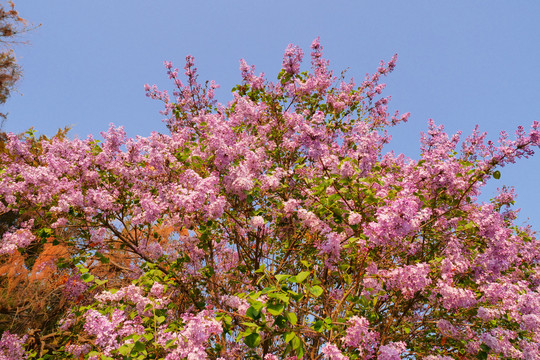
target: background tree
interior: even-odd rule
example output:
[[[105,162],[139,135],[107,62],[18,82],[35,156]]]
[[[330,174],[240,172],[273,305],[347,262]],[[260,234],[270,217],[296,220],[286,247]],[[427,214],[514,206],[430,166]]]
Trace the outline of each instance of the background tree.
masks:
[[[10,95],[16,83],[21,78],[21,69],[16,59],[11,45],[16,42],[17,35],[28,30],[27,21],[20,17],[13,2],[9,0],[8,4],[0,4],[0,93],[0,104],[4,104]],[[1,112],[2,122],[2,126],[7,114]]]

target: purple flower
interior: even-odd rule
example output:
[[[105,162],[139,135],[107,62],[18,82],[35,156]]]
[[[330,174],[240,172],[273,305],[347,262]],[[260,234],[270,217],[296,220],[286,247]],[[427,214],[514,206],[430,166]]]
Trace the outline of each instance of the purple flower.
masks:
[[[353,316],[348,321],[349,326],[346,331],[346,335],[343,339],[344,344],[358,349],[362,353],[361,357],[370,358],[374,354],[379,336],[377,332],[370,329],[369,321],[363,317]]]
[[[359,214],[355,212],[351,212],[349,215],[348,221],[350,225],[355,225],[361,222],[362,220],[362,216]]]
[[[295,74],[299,72],[301,61],[302,63],[303,53],[302,49],[296,46],[289,44],[285,51],[283,58],[282,66],[284,70],[291,74]]]
[[[325,345],[321,351],[325,356],[326,359],[333,360],[348,360],[349,358],[341,353],[341,351],[334,345],[329,343]]]
[[[433,281],[429,278],[430,270],[430,265],[425,263],[412,265],[396,268],[386,272],[385,276],[387,279],[386,283],[389,289],[396,289],[401,291],[406,298],[412,298],[416,292],[421,291]]]
[[[265,223],[265,221],[263,217],[259,216],[256,216],[251,219],[251,224],[254,228],[258,229],[264,227]]]
[[[24,350],[23,345],[27,338],[26,335],[21,337],[15,334],[11,334],[9,331],[5,331],[2,335],[0,342],[0,360],[19,360],[26,359],[27,355]]]
[[[379,360],[400,360],[402,354],[406,348],[406,344],[401,341],[399,342],[391,342],[386,345],[381,346],[379,349],[379,354],[377,358]]]

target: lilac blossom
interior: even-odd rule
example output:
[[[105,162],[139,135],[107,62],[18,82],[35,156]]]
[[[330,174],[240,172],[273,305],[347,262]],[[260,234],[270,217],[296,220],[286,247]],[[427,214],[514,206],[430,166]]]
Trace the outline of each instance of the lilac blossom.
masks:
[[[397,342],[391,342],[386,345],[381,346],[379,349],[379,353],[377,359],[380,360],[397,360],[401,359],[401,354],[405,351],[406,347],[405,343],[401,341]]]
[[[338,347],[334,345],[329,343],[324,346],[321,351],[324,355],[326,359],[331,360],[347,360],[350,359],[346,356],[342,354]]]
[[[386,272],[385,276],[387,277],[386,285],[391,289],[397,289],[401,291],[406,298],[412,298],[416,292],[424,290],[433,281],[429,278],[430,268],[429,264],[422,263],[424,264],[409,265],[401,268],[396,268]]]
[[[27,339],[26,335],[21,337],[15,334],[12,334],[8,331],[4,331],[0,340],[0,360],[17,360],[26,359],[27,355],[24,350],[23,345]]]
[[[348,327],[346,331],[346,335],[343,339],[344,344],[347,346],[353,347],[359,350],[361,355],[366,358],[370,358],[375,352],[379,335],[376,331],[371,330],[369,322],[365,317],[352,316],[348,321]]]

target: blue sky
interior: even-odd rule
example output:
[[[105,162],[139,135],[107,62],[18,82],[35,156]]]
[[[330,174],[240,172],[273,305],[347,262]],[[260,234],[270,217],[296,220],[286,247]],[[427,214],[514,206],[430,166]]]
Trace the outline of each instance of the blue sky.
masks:
[[[397,69],[386,79],[386,94],[392,95],[391,108],[412,114],[409,122],[392,131],[394,140],[389,148],[415,158],[419,147],[419,132],[426,129],[427,119],[432,118],[452,133],[460,129],[467,135],[476,123],[495,140],[500,130],[514,131],[519,124],[528,127],[535,120],[540,120],[540,22],[540,1],[477,0],[345,1],[290,0],[286,1],[237,0],[175,1],[107,0],[78,1],[68,0],[17,0],[16,7],[22,16],[40,27],[22,37],[31,44],[15,48],[24,70],[24,78],[18,85],[19,94],[14,94],[1,111],[10,112],[4,131],[22,132],[33,126],[40,133],[51,135],[60,127],[72,125],[72,136],[84,137],[107,129],[109,122],[124,126],[130,136],[147,135],[152,131],[166,132],[159,113],[162,104],[144,97],[144,83],[156,84],[162,88],[171,88],[163,67],[163,60],[169,60],[181,68],[187,54],[195,56],[201,79],[215,80],[221,87],[217,94],[221,102],[230,100],[230,90],[239,80],[239,59],[243,58],[273,79],[280,67],[282,54],[289,42],[301,46],[307,51],[312,40],[319,35],[332,68],[338,73],[347,67],[349,75],[360,81],[366,73],[375,71],[381,59],[389,60],[394,53],[398,53]],[[485,189],[485,199],[493,196],[496,188],[505,185],[513,185],[518,193],[517,206],[522,208],[521,222],[527,219],[536,229],[540,229],[539,200],[540,154],[532,158],[504,168],[500,180],[492,180]]]

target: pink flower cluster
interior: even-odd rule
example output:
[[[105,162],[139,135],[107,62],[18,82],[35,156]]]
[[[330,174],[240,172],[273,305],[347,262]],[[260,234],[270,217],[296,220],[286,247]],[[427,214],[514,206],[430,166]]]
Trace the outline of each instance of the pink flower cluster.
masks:
[[[473,306],[477,303],[476,295],[471,289],[458,288],[449,283],[439,280],[437,287],[437,291],[442,297],[442,301],[444,308],[448,309],[469,308]]]
[[[162,285],[158,283],[154,283],[149,293],[153,298],[144,296],[144,290],[140,287],[135,285],[131,285],[122,288],[113,293],[109,291],[105,291],[100,294],[95,296],[95,299],[99,302],[103,303],[112,302],[128,301],[134,304],[138,312],[142,316],[151,316],[151,311],[145,310],[149,304],[155,309],[162,309],[168,304],[169,300],[163,297],[162,289]]]
[[[347,360],[350,359],[346,356],[342,354],[338,347],[333,344],[329,343],[324,346],[321,351],[324,355],[326,359],[331,360]]]
[[[206,351],[206,344],[212,336],[220,335],[223,330],[219,322],[212,318],[212,313],[208,311],[202,311],[195,315],[187,314],[183,316],[184,327],[182,331],[163,332],[158,335],[158,341],[164,348],[171,339],[173,345],[177,347],[170,350],[164,360],[188,359],[199,360],[203,360],[208,358]]]
[[[343,339],[343,343],[347,346],[353,347],[357,349],[362,357],[368,359],[372,357],[375,352],[378,345],[379,335],[376,331],[371,330],[369,322],[366,318],[354,316],[348,320],[348,327],[346,331],[346,335]]]
[[[21,337],[15,334],[12,334],[8,331],[4,331],[0,340],[0,360],[19,360],[26,359],[28,356],[25,351],[23,345],[27,339],[26,335]]]
[[[413,265],[408,265],[403,267],[395,268],[384,273],[386,280],[386,286],[390,289],[400,290],[404,297],[410,299],[419,291],[423,291],[432,281],[429,276],[431,268],[429,264],[423,263]]]
[[[379,354],[377,358],[379,360],[400,360],[402,354],[406,349],[406,344],[400,340],[399,342],[391,342],[387,344],[380,347],[379,350]]]
[[[30,229],[32,228],[34,220],[30,220],[29,222],[24,222],[21,226],[21,228],[12,232],[5,232],[2,237],[0,244],[0,254],[7,254],[11,253],[15,251],[19,248],[24,248],[31,244],[36,238]]]

